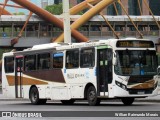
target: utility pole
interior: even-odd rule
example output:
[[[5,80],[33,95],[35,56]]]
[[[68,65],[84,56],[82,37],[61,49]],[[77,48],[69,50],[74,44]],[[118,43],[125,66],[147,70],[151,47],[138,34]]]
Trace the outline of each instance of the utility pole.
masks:
[[[71,33],[70,22],[70,18],[69,5],[69,0],[63,0],[63,15],[64,29],[64,42],[67,43],[71,43],[72,42],[71,39]]]

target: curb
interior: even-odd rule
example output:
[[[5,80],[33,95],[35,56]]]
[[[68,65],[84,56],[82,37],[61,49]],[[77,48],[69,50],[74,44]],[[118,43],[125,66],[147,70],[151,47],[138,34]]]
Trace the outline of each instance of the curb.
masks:
[[[31,101],[28,99],[14,98],[13,98],[0,98],[0,101]],[[160,99],[135,99],[135,102],[157,102],[155,103],[159,102],[160,104]],[[116,99],[114,100],[105,100],[101,102],[120,102],[121,100]],[[88,102],[85,100],[77,100],[77,102],[85,102],[83,101]],[[51,101],[55,101],[53,100],[48,100]]]
[[[158,103],[156,102],[160,103],[160,100],[155,100],[151,99],[149,100],[135,100],[135,102],[153,102]]]
[[[0,101],[30,101],[27,99],[15,99],[3,98],[5,99],[0,99]]]

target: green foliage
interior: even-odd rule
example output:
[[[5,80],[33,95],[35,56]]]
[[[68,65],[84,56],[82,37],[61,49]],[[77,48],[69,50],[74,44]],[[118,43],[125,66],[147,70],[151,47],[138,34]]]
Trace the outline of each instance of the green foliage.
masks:
[[[15,15],[25,15],[25,13],[24,12],[21,12],[17,13],[12,13]]]
[[[13,49],[9,49],[1,48],[0,51],[0,61],[2,58],[3,53],[8,52],[9,52]]]
[[[55,4],[46,6],[45,10],[46,10],[51,13],[55,15],[59,15],[63,13],[63,7],[62,3],[58,3],[60,4]],[[79,11],[78,15],[83,15],[84,14],[86,10],[84,10],[80,12]],[[72,8],[71,4],[70,7],[71,8]]]
[[[46,6],[45,10],[46,10],[51,13],[55,15],[59,15],[63,13],[63,9],[62,6],[63,8],[62,3],[59,4],[55,4],[47,6]]]

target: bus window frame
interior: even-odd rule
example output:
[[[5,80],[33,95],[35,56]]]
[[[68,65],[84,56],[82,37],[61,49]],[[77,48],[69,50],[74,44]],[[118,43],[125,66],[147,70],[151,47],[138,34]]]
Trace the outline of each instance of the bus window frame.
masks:
[[[36,54],[36,69],[37,71],[42,70],[48,70],[52,68],[51,65],[52,65],[51,58],[51,53],[50,52],[46,52],[44,53],[40,53]],[[44,60],[46,60],[45,58],[42,63],[41,65],[41,69],[40,67],[39,69],[39,63],[38,65],[39,61],[39,58],[40,60],[39,55],[45,55],[43,54],[47,55],[48,53],[49,57],[47,58],[49,63],[49,68],[44,68],[42,67],[43,65]],[[41,57],[41,59],[42,59],[42,58]]]
[[[95,47],[88,47],[86,48],[82,48],[80,51],[80,68],[91,68],[95,67],[96,63],[96,57],[95,59],[96,53]],[[83,65],[82,67],[82,51],[85,50],[92,50],[90,49],[94,50],[90,53],[93,53],[94,57],[93,55],[94,62],[93,60],[93,65],[91,66],[85,66]]]
[[[58,52],[53,52],[51,56],[52,62],[52,67],[50,68],[55,69],[63,69],[64,67],[64,59],[65,55],[63,51],[56,51]],[[57,54],[62,54],[62,56],[55,56],[58,57],[63,57],[62,60],[62,67],[54,67],[54,60],[53,62],[54,58],[54,55],[56,54],[59,55]]]
[[[71,49],[71,50],[66,50],[66,54],[65,54],[65,67],[66,69],[76,69],[80,67],[80,50],[79,49]],[[72,50],[73,52],[78,51],[78,66],[77,67],[75,67],[74,66],[72,67],[72,65],[71,65],[71,67],[67,67],[67,52],[71,52]],[[70,64],[70,63],[69,63]],[[72,63],[71,64],[72,64]]]
[[[4,59],[4,71],[5,73],[14,73],[15,71],[14,67],[15,69],[15,57],[13,56],[5,56]],[[13,62],[12,60],[13,64],[13,71],[11,72],[7,72],[9,71],[6,72],[6,62],[6,58],[13,58]]]
[[[28,71],[26,72],[32,71],[36,71],[37,69],[37,54],[27,54],[29,55],[25,55],[24,58],[24,71]],[[35,57],[34,60],[35,69],[34,70],[26,69],[27,68],[26,63],[26,57],[28,56],[34,56]]]

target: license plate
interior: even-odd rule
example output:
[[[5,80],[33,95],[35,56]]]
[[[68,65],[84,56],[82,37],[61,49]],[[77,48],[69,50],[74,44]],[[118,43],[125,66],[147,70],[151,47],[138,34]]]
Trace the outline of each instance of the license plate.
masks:
[[[141,95],[146,93],[144,91],[140,91],[136,93],[140,95]]]

